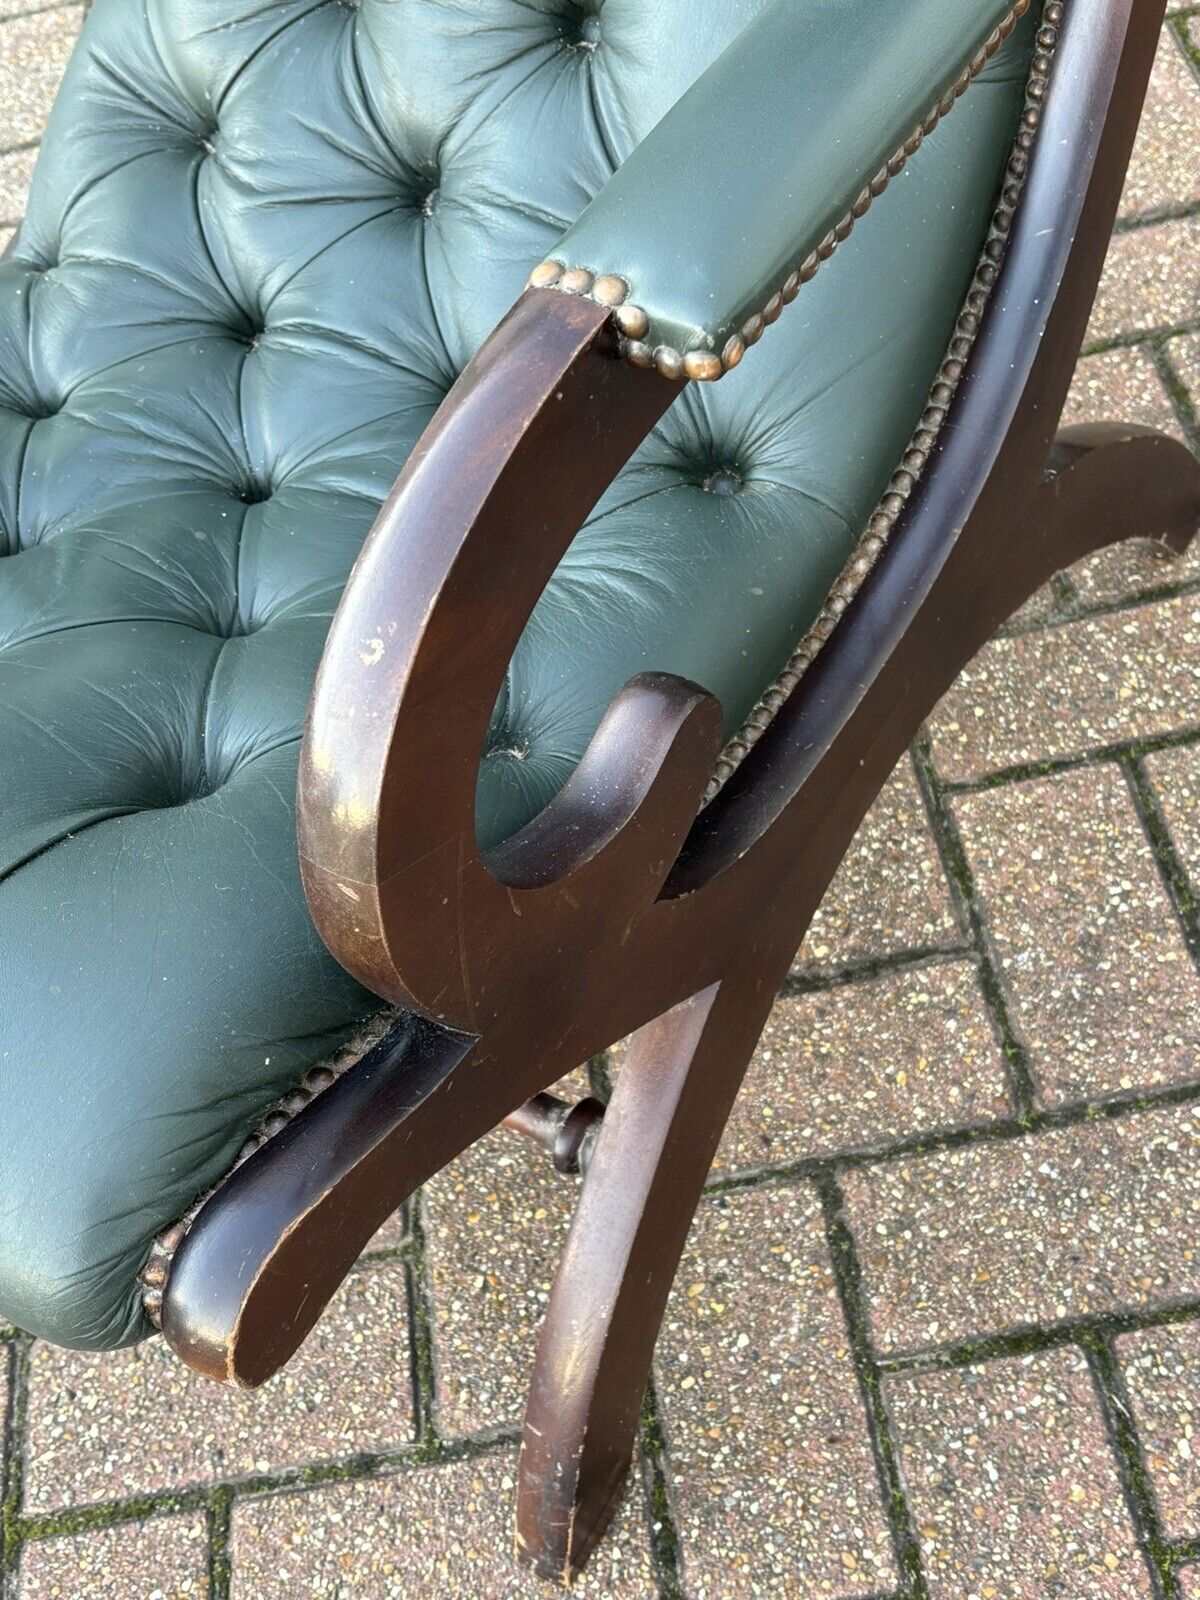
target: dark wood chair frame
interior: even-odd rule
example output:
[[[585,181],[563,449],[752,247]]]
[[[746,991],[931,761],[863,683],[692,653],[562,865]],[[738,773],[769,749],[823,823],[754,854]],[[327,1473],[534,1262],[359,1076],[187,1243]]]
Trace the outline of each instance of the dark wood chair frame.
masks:
[[[549,288],[527,291],[453,388],[390,494],[346,591],[318,678],[302,760],[297,827],[306,888],[317,925],[339,960],[402,1013],[374,1047],[280,1124],[159,1249],[164,1335],[190,1365],[218,1379],[255,1386],[290,1357],[380,1223],[427,1178],[503,1120],[541,1139],[566,1169],[591,1156],[538,1344],[519,1471],[518,1550],[541,1574],[570,1578],[584,1563],[623,1493],[654,1345],[669,1289],[717,1144],[767,1015],[819,901],[876,794],[938,698],[997,626],[1058,570],[1118,538],[1150,535],[1181,551],[1200,520],[1200,466],[1178,442],[1132,425],[1056,430],[1106,250],[1164,12],[1164,0],[1067,0],[1045,101],[1026,111],[1028,167],[1002,264],[944,425],[882,553],[809,670],[710,805],[701,806],[720,741],[719,707],[701,688],[663,674],[637,677],[619,693],[562,794],[512,841],[484,855],[475,840],[476,771],[505,667],[539,593],[605,487],[681,388],[624,360],[608,309]],[[563,1108],[543,1092],[583,1060],[632,1033],[609,1107]]]

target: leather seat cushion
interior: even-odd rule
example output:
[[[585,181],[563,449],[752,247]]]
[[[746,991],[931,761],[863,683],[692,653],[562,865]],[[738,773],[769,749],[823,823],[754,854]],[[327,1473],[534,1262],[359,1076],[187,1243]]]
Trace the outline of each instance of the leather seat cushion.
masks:
[[[334,965],[311,927],[298,881],[292,821],[297,746],[310,683],[341,585],[380,501],[452,381],[556,240],[618,163],[754,12],[758,0],[609,0],[580,7],[569,0],[360,0],[96,0],[52,114],[16,253],[0,270],[0,1054],[5,1146],[0,1181],[0,1315],[70,1346],[115,1347],[147,1334],[135,1279],[152,1237],[223,1173],[262,1111],[379,1004]],[[687,390],[605,497],[539,605],[512,665],[480,774],[480,833],[495,840],[529,817],[563,782],[613,693],[640,669],[670,669],[710,687],[735,728],[812,618],[913,430],[973,268],[1015,125],[1030,35],[1025,28],[760,346],[720,386]]]

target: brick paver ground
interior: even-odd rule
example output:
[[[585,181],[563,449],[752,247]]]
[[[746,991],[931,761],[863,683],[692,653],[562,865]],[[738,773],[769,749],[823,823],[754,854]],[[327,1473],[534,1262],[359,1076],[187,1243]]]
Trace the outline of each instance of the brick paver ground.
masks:
[[[631,1490],[580,1591],[599,1600],[722,1600],[763,1595],[832,1600],[1200,1600],[1200,1108],[1200,552],[1174,564],[1135,544],[1084,562],[1036,597],[952,689],[862,828],[782,992],[721,1151],[667,1315]],[[534,1596],[544,1592],[509,1561],[515,1446],[532,1342],[575,1191],[518,1142],[498,1133],[458,1161],[383,1230],[295,1365],[257,1396],[227,1395],[199,1383],[156,1344],[105,1358],[60,1352],[0,1328],[2,1600],[116,1600]],[[1200,5],[1172,4],[1102,291],[1067,410],[1070,420],[1133,416],[1200,445]],[[40,131],[82,11],[79,6],[0,0],[0,246],[19,217]],[[591,1068],[602,1091],[620,1056]]]

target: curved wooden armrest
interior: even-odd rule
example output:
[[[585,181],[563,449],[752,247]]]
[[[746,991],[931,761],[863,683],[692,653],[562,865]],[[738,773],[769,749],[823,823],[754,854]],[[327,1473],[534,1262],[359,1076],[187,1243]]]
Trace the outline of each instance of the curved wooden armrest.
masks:
[[[561,1074],[560,1059],[579,1061],[669,1002],[678,972],[645,970],[642,984],[598,976],[584,997],[581,978],[600,951],[624,950],[637,923],[652,906],[699,808],[721,739],[720,707],[704,690],[668,674],[641,674],[619,691],[563,791],[527,827],[485,856],[475,840],[475,783],[488,724],[511,653],[542,589],[595,501],[680,388],[622,362],[603,308],[549,291],[527,292],[452,389],[382,509],[336,614],[313,696],[299,774],[298,837],[304,885],[317,926],[336,957],[375,991],[423,1017],[404,1016],[365,1058],[236,1171],[206,1202],[175,1254],[163,1300],[163,1333],[188,1364],[218,1379],[253,1386],[270,1377],[296,1348],[376,1227],[422,1181]]]
[[[538,597],[586,516],[628,456],[679,391],[621,362],[604,308],[550,291],[529,291],[520,300],[457,382],[396,484],[352,574],[333,625],[315,687],[300,768],[298,838],[305,888],[316,924],[336,957],[378,994],[473,1033],[533,983],[539,995],[574,992],[585,950],[625,939],[634,920],[654,900],[695,816],[719,746],[721,711],[710,695],[676,678],[648,673],[632,680],[614,700],[576,771],[556,799],[522,831],[485,857],[475,839],[475,786],[487,728],[513,650]]]

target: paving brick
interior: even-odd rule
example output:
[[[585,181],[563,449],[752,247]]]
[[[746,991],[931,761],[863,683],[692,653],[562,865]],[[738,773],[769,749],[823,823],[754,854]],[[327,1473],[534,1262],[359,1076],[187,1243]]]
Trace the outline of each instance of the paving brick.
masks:
[[[1189,1322],[1140,1332],[1119,1340],[1117,1347],[1133,1405],[1133,1411],[1166,1538],[1181,1541],[1200,1533],[1200,1323]]]
[[[1200,120],[1200,86],[1173,31],[1167,27],[1162,34],[1121,201],[1122,216],[1177,207],[1200,201],[1200,163],[1196,159],[1196,128]]]
[[[0,1444],[0,1470],[4,1464],[4,1456],[8,1448],[7,1427],[9,1396],[9,1374],[11,1354],[7,1343],[0,1345],[0,1427],[4,1435],[4,1442]]]
[[[912,1512],[919,1531],[923,1564],[931,1600],[1120,1600],[1154,1594],[1126,1509],[1084,1357],[1075,1349],[1066,1349],[1037,1356],[888,1381],[886,1392],[896,1427]]]
[[[385,1262],[356,1272],[288,1367],[260,1391],[231,1392],[193,1374],[158,1340],[121,1352],[94,1356],[37,1345],[32,1360],[27,1438],[26,1509],[39,1511],[259,1472],[404,1445],[412,1439],[411,1386],[404,1271],[401,1263]]]
[[[1200,894],[1200,744],[1164,751],[1147,758],[1146,768],[1164,814],[1173,843],[1194,888]]]
[[[1135,346],[1116,348],[1079,360],[1062,416],[1062,427],[1092,422],[1131,421],[1161,429],[1186,442],[1184,432],[1152,357],[1146,349]]]
[[[1165,345],[1165,352],[1172,366],[1190,395],[1193,411],[1200,416],[1200,334],[1192,333],[1169,340]]]
[[[1136,738],[1169,733],[1200,724],[1200,597],[1185,596],[1011,638],[998,638],[986,645],[943,699],[929,722],[938,773],[950,781],[970,780],[999,769],[1071,756]]]
[[[557,1260],[578,1191],[578,1180],[561,1177],[538,1149],[511,1133],[500,1129],[461,1156],[426,1186],[424,1198],[439,1424],[444,1434],[453,1435],[521,1422],[538,1329],[546,1304]]]
[[[372,1238],[364,1252],[364,1257],[369,1258],[383,1251],[395,1251],[405,1244],[407,1237],[406,1227],[403,1210],[398,1208],[385,1222]]]
[[[1140,1112],[1012,1140],[980,1143],[849,1172],[844,1177],[847,1215],[859,1244],[875,1342],[886,1354],[969,1340],[1016,1327],[1045,1325],[1074,1316],[1153,1306],[1200,1294],[1200,1257],[1193,1245],[1195,1208],[1200,1196],[1200,1112],[1188,1106]]]
[[[981,994],[975,962],[966,960],[924,966],[777,1002],[718,1151],[717,1170],[728,1171],[883,1145],[916,1133],[985,1121],[1009,1113],[1003,1062]]]
[[[812,923],[796,964],[800,970],[835,967],[916,948],[942,948],[961,938],[949,892],[910,763],[907,755],[883,788],[839,868]]]
[[[1178,1572],[1178,1583],[1180,1600],[1200,1600],[1200,1564],[1193,1563],[1180,1568]]]
[[[860,1397],[815,1196],[803,1187],[745,1193],[702,1206],[668,1309],[657,1366],[676,1517],[682,1543],[685,1589],[692,1600],[738,1600],[744,1596],[811,1595],[857,1596],[892,1589],[896,1575]]]
[[[1182,556],[1177,556],[1158,541],[1146,539],[1128,539],[1087,558],[1070,569],[1070,576],[1082,603],[1089,606],[1123,603],[1163,590],[1185,585],[1195,585],[1200,579],[1200,544],[1195,544]]]
[[[40,1539],[26,1543],[20,1556],[19,1600],[166,1600],[201,1600],[208,1595],[208,1533],[202,1513],[188,1516],[159,1517],[143,1522],[126,1523],[83,1534]]]
[[[57,9],[64,5],[64,0],[0,0],[0,22],[4,22],[14,17],[25,16],[34,13],[44,13]],[[63,8],[75,10],[75,5],[69,1]],[[90,0],[85,0],[85,7],[90,4]]]
[[[36,157],[36,150],[25,149],[0,154],[0,224],[13,225],[19,223],[24,214],[26,197]]]
[[[83,19],[83,6],[74,5],[0,21],[0,122],[0,148],[39,139]]]
[[[1017,1028],[1025,1040],[1046,1104],[1200,1079],[1200,981],[1120,768],[1107,763],[955,798],[953,806],[1000,963]]]
[[[553,1600],[564,1592],[559,1586],[539,1583],[516,1564],[513,1552],[513,1514],[516,1458],[507,1453],[369,1482],[350,1483],[238,1503],[232,1520],[232,1600],[399,1600],[537,1600]],[[614,1523],[571,1594],[585,1600],[650,1600],[659,1593],[653,1575],[641,1490],[635,1474]]]
[[[1194,217],[1124,231],[1113,236],[1087,334],[1088,346],[1133,333],[1146,332],[1193,323],[1200,315],[1200,219]]]
[[[1035,626],[1041,626],[1053,621],[1063,621],[1065,614],[1063,604],[1052,583],[1047,583],[1039,589],[1009,618],[1000,631],[1005,632],[1018,631]]]

